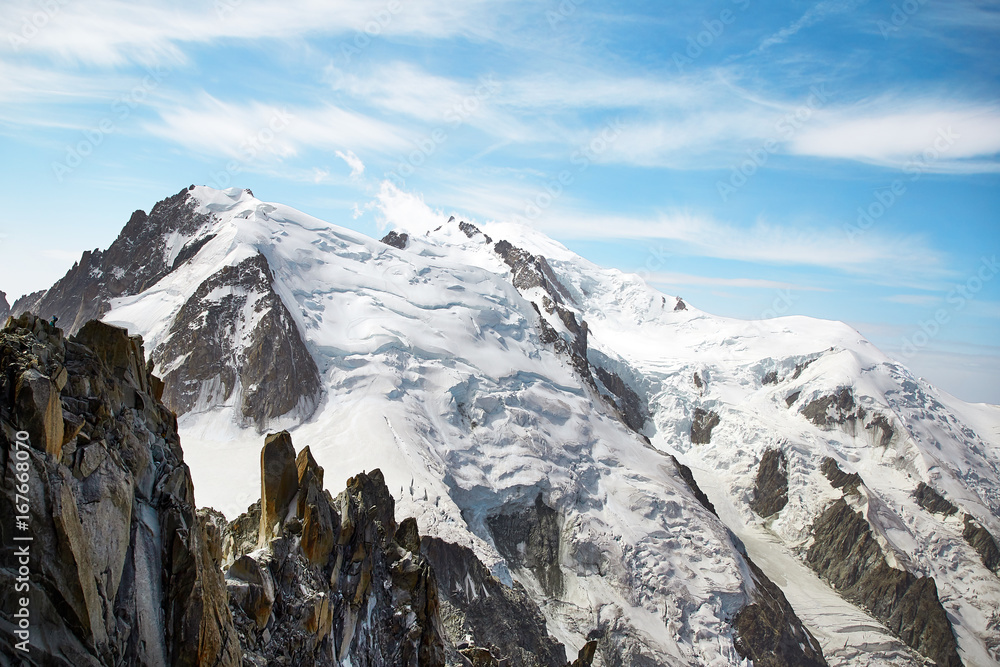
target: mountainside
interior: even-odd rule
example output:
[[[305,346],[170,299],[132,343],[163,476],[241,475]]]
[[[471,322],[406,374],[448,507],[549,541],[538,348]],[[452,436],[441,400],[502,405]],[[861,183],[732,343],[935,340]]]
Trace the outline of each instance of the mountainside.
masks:
[[[493,616],[530,599],[549,634],[532,633],[532,655],[550,655],[556,642],[575,652],[593,640],[596,665],[826,664],[839,665],[920,664],[922,655],[942,665],[991,665],[1000,660],[1000,554],[1000,407],[966,404],[917,379],[843,324],[798,317],[748,322],[715,317],[648,287],[637,277],[597,267],[536,232],[512,225],[444,221],[435,229],[397,229],[380,242],[241,191],[193,187],[158,204],[148,216],[137,211],[111,248],[90,253],[51,289],[15,303],[75,329],[93,315],[142,335],[179,425],[199,501],[235,518],[260,496],[260,431],[288,428],[338,489],[360,470],[379,469],[401,516],[414,516],[422,534],[419,551],[440,572],[444,632],[467,632],[483,643],[477,589],[494,602]]]

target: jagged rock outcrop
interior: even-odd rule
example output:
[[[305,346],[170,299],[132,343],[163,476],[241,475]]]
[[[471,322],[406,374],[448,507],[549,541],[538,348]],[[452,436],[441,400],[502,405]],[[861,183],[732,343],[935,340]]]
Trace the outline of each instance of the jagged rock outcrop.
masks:
[[[948,516],[957,513],[958,508],[944,498],[936,491],[932,487],[921,481],[914,493],[914,496],[920,506],[932,513],[939,513]]]
[[[784,453],[778,449],[769,449],[764,452],[759,465],[754,488],[754,497],[750,504],[751,508],[760,516],[765,518],[771,516],[784,508],[788,501],[788,483],[787,460]]]
[[[409,241],[409,237],[407,233],[400,233],[393,230],[386,234],[381,240],[381,242],[401,250],[406,248]]]
[[[235,265],[224,267],[202,283],[173,319],[166,339],[153,353],[153,360],[164,369],[164,402],[179,414],[201,407],[226,403],[238,390],[240,411],[245,422],[263,431],[270,421],[296,409],[304,419],[313,413],[321,390],[319,372],[289,312],[273,287],[274,278],[264,256],[258,253]],[[253,313],[252,321],[244,321],[243,313]]]
[[[679,297],[677,297],[675,306],[673,311],[683,311],[687,310],[687,306],[685,302]]]
[[[844,388],[833,394],[819,397],[808,403],[800,410],[801,414],[818,427],[829,427],[855,421],[857,417],[855,410],[856,404],[853,392],[850,388]],[[795,370],[800,373],[798,365]]]
[[[956,641],[946,613],[940,602],[933,578],[917,576],[889,565],[867,521],[841,498],[834,502],[815,520],[812,529],[814,540],[806,555],[807,562],[848,600],[866,609],[908,645],[943,667],[957,667],[962,664],[958,654]]]
[[[15,653],[24,665],[241,665],[241,652],[228,606],[225,586],[204,521],[196,514],[192,482],[180,449],[175,416],[155,397],[140,338],[101,322],[89,322],[70,340],[43,320],[27,314],[10,321],[0,334],[0,467],[9,472],[23,466],[27,482],[15,493],[13,473],[0,480],[0,515],[25,515],[30,548],[30,653]],[[15,646],[14,595],[5,595],[0,610],[0,636],[5,647]],[[4,549],[0,569],[0,589],[13,592],[18,571],[13,549]],[[0,526],[0,538],[6,546],[16,544],[19,529],[6,520]]]
[[[555,510],[545,504],[539,492],[533,505],[525,508],[513,508],[508,512],[488,517],[487,524],[498,552],[507,560],[509,566],[514,569],[526,568],[532,572],[547,595],[557,597],[563,592],[563,575],[559,565],[560,528],[558,515]]]
[[[1000,548],[996,539],[992,534],[969,514],[965,514],[963,518],[964,523],[963,538],[976,550],[987,569],[1000,576]]]
[[[0,290],[0,326],[4,323],[11,312],[11,308],[6,298],[6,293]]]
[[[766,373],[762,379],[762,385],[777,385],[779,381],[777,371],[771,370]]]
[[[272,420],[296,411],[298,417],[309,418],[318,403],[321,391],[318,370],[287,308],[273,288],[273,276],[264,256],[257,254],[234,266],[226,266],[203,282],[172,320],[168,337],[149,353],[164,377],[163,402],[180,415],[200,406],[223,404],[236,392],[242,421],[264,431]],[[49,290],[20,298],[12,310],[17,313],[29,310],[45,317],[58,316],[60,327],[73,334],[89,320],[99,318],[109,310],[112,299],[140,294],[197,256],[218,235],[210,230],[214,217],[198,212],[199,202],[190,195],[188,188],[156,204],[149,214],[136,210],[109,249],[89,251]]]
[[[797,616],[782,592],[759,568],[751,559],[738,539],[730,533],[736,547],[751,573],[755,588],[749,603],[739,611],[733,620],[734,646],[741,657],[752,660],[753,664],[774,667],[825,667],[826,663],[820,645]],[[716,509],[696,481],[689,467],[670,456],[680,475],[701,505],[718,517]]]
[[[289,433],[269,434],[262,452],[262,499],[225,529],[223,552],[232,611],[245,653],[245,665],[349,665],[364,667],[445,665],[445,652],[440,623],[437,582],[428,560],[420,553],[420,536],[412,518],[396,525],[393,500],[378,470],[349,479],[346,490],[334,499],[322,486],[323,472],[306,447],[296,457]]]
[[[614,396],[612,403],[621,416],[623,422],[634,431],[641,433],[648,419],[648,411],[643,401],[637,393],[623,381],[620,376],[603,368],[595,366],[597,377],[608,391]]]
[[[714,515],[718,516],[716,509],[707,496],[702,490],[697,483],[690,468],[682,463],[671,454],[669,457],[683,480],[700,504]]]
[[[492,243],[492,238],[488,235],[482,232],[477,226],[462,220],[459,224],[459,228],[470,240],[481,233],[486,243]]]
[[[135,211],[117,238],[107,250],[86,251],[65,276],[46,291],[22,298],[14,305],[16,315],[29,310],[44,317],[59,316],[59,325],[69,333],[74,333],[88,321],[99,318],[108,310],[111,299],[140,293],[156,283],[177,266],[178,262],[168,263],[169,254],[164,242],[165,235],[175,232],[184,235],[192,235],[210,221],[210,217],[196,212],[196,205],[186,189],[157,203],[148,215],[142,210]]]
[[[770,581],[748,557],[746,560],[756,587],[756,591],[753,602],[742,609],[736,616],[733,623],[736,633],[735,646],[741,657],[749,658],[755,667],[823,667],[827,665],[818,642],[804,626],[795,614],[780,588]]]
[[[834,489],[843,489],[844,494],[849,494],[858,495],[862,479],[857,473],[845,473],[833,458],[825,457],[821,465],[821,470],[830,482]]]
[[[711,441],[711,434],[713,429],[721,423],[720,416],[713,411],[695,407],[690,433],[691,440],[693,444],[709,444]]]
[[[517,581],[510,588],[496,578],[479,560],[471,549],[436,538],[425,537],[420,540],[420,551],[430,562],[437,578],[443,628],[448,643],[470,660],[470,653],[477,652],[484,664],[500,664],[501,659],[510,667],[566,667],[564,646],[549,636],[545,620],[536,604]]]

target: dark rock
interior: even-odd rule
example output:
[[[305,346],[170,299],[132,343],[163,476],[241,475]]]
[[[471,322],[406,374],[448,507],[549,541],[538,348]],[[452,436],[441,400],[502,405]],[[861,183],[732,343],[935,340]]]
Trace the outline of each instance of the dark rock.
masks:
[[[797,364],[795,368],[792,376],[792,380],[795,380],[799,378],[804,370],[816,360],[816,358],[814,358]]]
[[[630,387],[616,374],[595,366],[597,377],[617,400],[613,402],[622,417],[622,421],[634,431],[641,433],[648,418],[648,412],[644,402],[634,390]]]
[[[844,388],[834,394],[820,397],[810,402],[800,410],[801,414],[817,426],[826,427],[853,422],[857,419],[857,414],[854,412],[856,405],[853,393],[850,388]]]
[[[779,587],[769,580],[764,574],[750,559],[746,558],[756,589],[752,603],[743,608],[734,618],[733,625],[735,632],[734,644],[741,657],[750,659],[755,667],[822,667],[827,665],[818,642],[803,625],[796,615]]]
[[[583,648],[579,650],[577,659],[572,663],[571,667],[591,667],[597,651],[598,643],[596,640],[591,640],[586,643]]]
[[[679,297],[677,297],[675,306],[673,311],[684,311],[688,309],[684,301]]]
[[[154,362],[171,368],[162,391],[154,392],[180,415],[192,409],[203,386],[218,383],[216,404],[224,403],[233,393],[237,380],[242,387],[241,417],[264,431],[268,422],[297,408],[306,419],[318,403],[320,390],[318,371],[286,307],[272,288],[273,279],[263,256],[256,256],[235,267],[226,267],[204,282],[176,316],[164,345],[152,351]],[[198,204],[187,189],[155,205],[149,215],[137,210],[108,250],[85,251],[79,262],[47,291],[19,299],[14,309],[58,316],[60,324],[69,333],[77,332],[87,321],[100,318],[110,307],[111,299],[139,294],[195,256],[215,236],[207,232],[213,217],[196,212]],[[233,331],[240,326],[249,294],[259,298],[252,304],[259,321],[244,346]],[[175,233],[191,240],[171,259],[166,239]],[[210,297],[212,291],[236,288],[218,301]]]
[[[709,444],[711,441],[711,435],[712,431],[721,421],[719,415],[712,411],[707,411],[701,408],[695,408],[690,433],[692,444]]]
[[[217,234],[209,234],[193,241],[184,246],[173,261],[170,271],[173,271],[196,255],[207,243],[216,238]]]
[[[679,462],[672,454],[670,457],[675,467],[680,475],[701,505],[718,518],[718,514],[714,506],[698,485],[689,467]]]
[[[335,499],[321,489],[322,470],[305,447],[296,459],[290,438],[284,433],[269,437],[261,458],[276,460],[274,507],[266,510],[281,518],[270,536],[255,540],[261,507],[271,505],[271,501],[256,504],[226,528],[224,558],[233,563],[227,575],[232,611],[248,664],[329,665],[353,664],[358,667],[444,665],[436,581],[429,564],[418,552],[408,551],[394,537],[420,545],[415,521],[410,520],[397,530],[394,518],[394,503],[378,470],[349,479],[347,489]]]
[[[273,288],[273,277],[265,257],[259,253],[234,266],[226,266],[203,282],[175,316],[166,339],[152,354],[157,363],[171,367],[164,377],[164,402],[179,414],[189,411],[202,400],[205,385],[216,387],[213,401],[219,405],[229,399],[239,384],[243,388],[240,412],[246,423],[253,423],[262,431],[271,420],[298,409],[306,419],[316,407],[321,390],[318,368],[304,343],[291,315]],[[256,314],[256,323],[245,342],[237,330],[243,323],[244,311],[251,305]],[[215,298],[220,291],[226,296]]]
[[[786,407],[790,408],[799,398],[801,394],[799,390],[788,395],[785,400],[786,403]]]
[[[773,370],[765,374],[762,380],[762,384],[767,385],[777,385],[779,381],[777,371]]]
[[[547,506],[539,493],[533,505],[523,509],[511,508],[506,512],[488,517],[487,523],[497,549],[512,569],[526,568],[532,572],[547,595],[557,597],[563,592],[563,578],[559,563],[560,530],[558,516],[555,510]]]
[[[829,457],[825,457],[821,465],[821,470],[834,488],[843,489],[844,493],[848,494],[859,495],[859,487],[863,482],[860,476],[856,473],[848,474],[842,471],[836,461]]]
[[[71,424],[75,433],[63,442],[59,459],[32,448],[27,449],[30,480],[28,498],[32,543],[30,653],[22,656],[24,665],[154,664],[159,665],[240,665],[241,654],[214,545],[205,521],[195,512],[192,482],[183,460],[173,413],[148,393],[150,382],[140,340],[113,326],[86,325],[87,334],[70,341],[41,319],[26,315],[11,321],[0,334],[0,465],[5,470],[17,447],[12,436],[26,425],[45,421],[50,401],[14,400],[18,382],[29,368],[44,374],[58,406],[58,424]],[[15,555],[7,548],[0,554],[0,589],[14,590]],[[0,479],[0,515],[14,516],[13,476]],[[12,607],[0,607],[0,637],[5,646],[14,646]],[[12,544],[9,528],[0,527],[4,543]]]
[[[1000,551],[997,540],[978,522],[971,516],[965,513],[964,522],[963,537],[977,552],[986,568],[1000,576]]]
[[[866,609],[908,645],[941,666],[958,667],[962,664],[958,655],[956,641],[946,613],[939,600],[934,579],[927,577],[917,577],[910,573],[889,566],[867,522],[859,512],[853,512],[842,497],[828,507],[813,523],[814,541],[807,554],[807,562],[848,600]]]
[[[704,390],[705,384],[697,371],[693,375],[693,381],[696,388],[700,390]]]
[[[11,314],[11,308],[6,298],[6,293],[0,290],[0,326],[3,325]]]
[[[914,493],[914,496],[920,506],[931,513],[940,513],[949,516],[954,514],[958,511],[957,507],[945,499],[936,491],[925,483],[921,481]]]
[[[280,533],[281,525],[287,513],[288,507],[298,490],[298,478],[295,453],[290,434],[286,430],[282,432],[268,435],[261,451],[261,512],[259,532],[259,540],[262,545],[270,541],[272,537]]]
[[[397,529],[394,539],[397,545],[413,553],[419,553],[421,539],[419,534],[416,520],[412,517],[403,520]]]
[[[381,242],[401,250],[405,249],[407,246],[409,241],[409,237],[407,233],[399,233],[394,230],[391,231],[382,238]]]
[[[56,315],[66,332],[74,333],[88,321],[100,318],[109,308],[111,299],[137,294],[154,285],[178,265],[167,266],[168,254],[163,238],[173,232],[194,237],[201,227],[210,222],[210,216],[195,213],[196,203],[185,190],[156,204],[148,216],[141,210],[135,211],[117,238],[106,251],[97,250],[84,252],[80,260],[48,290],[20,299],[15,305],[16,313],[31,311],[47,316]]]
[[[865,425],[865,429],[872,431],[873,436],[878,446],[887,447],[891,441],[895,434],[895,430],[887,418],[880,413],[876,413],[868,424]]]
[[[477,234],[482,234],[486,243],[492,243],[492,238],[485,234],[475,225],[463,221],[458,224],[460,229],[469,239],[474,238]]]
[[[453,644],[470,640],[481,659],[487,659],[483,651],[495,660],[504,660],[507,667],[566,667],[565,648],[548,634],[545,620],[537,605],[518,582],[509,587],[493,576],[470,549],[437,538],[423,537],[419,548],[432,566],[437,578],[441,604],[441,615],[446,639]],[[492,647],[492,652],[485,650],[487,646]]]
[[[754,498],[750,503],[751,508],[760,516],[765,518],[775,514],[785,507],[788,501],[788,483],[787,460],[783,452],[777,449],[768,449],[763,455],[757,471],[754,493]]]

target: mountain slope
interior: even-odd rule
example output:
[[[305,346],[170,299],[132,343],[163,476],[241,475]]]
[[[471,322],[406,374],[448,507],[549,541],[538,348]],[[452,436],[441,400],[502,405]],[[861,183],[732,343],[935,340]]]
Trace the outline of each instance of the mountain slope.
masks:
[[[604,664],[737,664],[760,648],[739,639],[790,646],[785,664],[801,664],[820,647],[831,664],[918,664],[914,649],[945,664],[989,665],[998,658],[1000,582],[983,557],[1000,528],[998,408],[965,404],[916,379],[843,324],[800,318],[745,322],[714,317],[649,288],[639,278],[595,266],[542,235],[510,224],[471,225],[451,219],[435,229],[398,230],[382,243],[240,191],[195,188],[170,199],[169,210],[184,210],[177,227],[138,232],[157,260],[142,284],[85,283],[108,299],[104,319],[142,333],[160,374],[169,378],[199,499],[234,517],[257,497],[259,428],[289,427],[307,443],[335,487],[358,470],[381,469],[402,516],[416,516],[422,533],[468,547],[504,582],[519,581],[540,604],[555,638],[572,648],[597,638]],[[888,569],[844,599],[827,582],[841,582],[835,566],[861,554]],[[816,544],[825,513],[840,502],[858,515],[854,533]],[[76,321],[69,276],[34,301]],[[856,607],[895,578],[912,583],[886,609]],[[921,482],[962,510],[946,517],[926,510],[917,497]],[[792,641],[779,642],[786,596],[817,640],[792,623]],[[738,631],[754,609],[769,610],[762,621]],[[829,541],[844,547],[838,558],[821,550]],[[766,579],[784,589],[779,601]]]

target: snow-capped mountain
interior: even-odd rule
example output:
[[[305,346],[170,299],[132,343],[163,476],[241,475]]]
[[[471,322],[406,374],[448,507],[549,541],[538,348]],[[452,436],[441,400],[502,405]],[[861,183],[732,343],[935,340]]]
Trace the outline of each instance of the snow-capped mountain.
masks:
[[[596,266],[537,232],[507,223],[472,225],[452,218],[433,229],[400,229],[377,241],[237,189],[221,191],[193,186],[132,219],[108,251],[87,253],[59,284],[13,304],[76,329],[94,316],[141,334],[164,384],[163,399],[176,413],[198,500],[234,518],[260,495],[260,432],[288,428],[299,446],[308,445],[332,489],[361,470],[381,469],[401,517],[415,516],[422,533],[470,549],[502,583],[520,582],[542,610],[552,636],[575,654],[588,640],[598,640],[598,665],[739,665],[749,658],[758,664],[917,665],[926,657],[942,665],[992,665],[1000,660],[1000,407],[966,404],[914,377],[845,324],[797,317],[751,322],[715,317],[649,287],[638,277]]]

